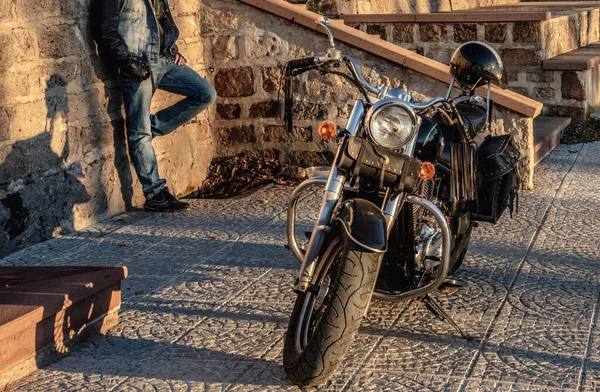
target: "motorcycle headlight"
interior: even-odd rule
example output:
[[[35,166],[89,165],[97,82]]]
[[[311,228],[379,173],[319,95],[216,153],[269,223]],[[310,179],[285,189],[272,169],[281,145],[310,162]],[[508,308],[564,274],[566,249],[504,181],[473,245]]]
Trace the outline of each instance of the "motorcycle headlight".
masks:
[[[391,148],[400,148],[407,144],[415,135],[417,126],[416,115],[410,108],[397,102],[384,103],[380,102],[373,106],[371,114],[368,123],[368,130],[371,137],[375,143],[384,147]]]

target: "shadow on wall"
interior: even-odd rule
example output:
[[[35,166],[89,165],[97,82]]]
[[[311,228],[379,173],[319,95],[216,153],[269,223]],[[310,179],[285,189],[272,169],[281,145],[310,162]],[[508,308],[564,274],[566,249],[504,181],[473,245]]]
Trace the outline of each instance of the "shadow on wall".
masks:
[[[53,75],[47,83],[46,92],[46,125],[43,132],[31,138],[15,142],[12,146],[12,150],[0,165],[0,186],[8,189],[7,194],[0,201],[9,213],[7,217],[0,216],[0,222],[3,222],[3,236],[0,249],[0,255],[5,254],[23,245],[52,237],[60,231],[73,231],[73,208],[76,204],[85,203],[91,199],[80,179],[84,176],[79,164],[67,165],[70,146],[68,136],[68,124],[69,104],[66,88],[66,83],[59,75]]]
[[[13,35],[18,39],[23,35],[38,43],[30,43],[31,55],[21,67],[17,57],[9,73],[0,73],[1,126],[0,143],[0,258],[22,248],[92,224],[105,217],[131,208],[133,195],[132,178],[126,146],[124,121],[121,114],[121,94],[112,71],[97,57],[87,13],[79,5],[74,9],[60,5],[60,11],[66,20],[73,20],[72,24],[47,25],[44,29],[45,35],[37,37],[36,21],[45,18],[44,13],[56,12],[56,7],[41,11],[39,17],[29,11],[27,19],[13,22],[19,27]],[[39,89],[39,93],[20,81],[37,79],[46,81]],[[34,1],[21,3],[23,9],[41,7]],[[43,98],[45,100],[46,116],[42,117]],[[21,103],[24,98],[32,103]],[[24,13],[19,9],[16,16]]]

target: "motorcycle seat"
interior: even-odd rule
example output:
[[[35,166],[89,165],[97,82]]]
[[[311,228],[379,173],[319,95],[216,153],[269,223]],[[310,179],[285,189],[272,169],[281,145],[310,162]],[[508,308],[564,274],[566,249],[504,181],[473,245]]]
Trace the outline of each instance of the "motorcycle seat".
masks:
[[[487,119],[486,112],[478,107],[463,103],[457,105],[457,109],[461,116],[466,126],[469,131],[471,137],[475,137],[478,133],[485,129]]]

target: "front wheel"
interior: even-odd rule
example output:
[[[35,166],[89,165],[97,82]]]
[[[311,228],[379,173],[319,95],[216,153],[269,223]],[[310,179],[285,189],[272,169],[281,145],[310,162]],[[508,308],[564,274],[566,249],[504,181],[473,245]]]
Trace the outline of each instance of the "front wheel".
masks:
[[[370,302],[376,280],[379,264],[379,254],[348,250],[344,238],[340,234],[332,240],[321,258],[313,279],[313,290],[298,294],[289,324],[284,344],[283,359],[284,368],[291,381],[300,386],[314,386],[325,382],[334,372],[344,357],[357,333]]]

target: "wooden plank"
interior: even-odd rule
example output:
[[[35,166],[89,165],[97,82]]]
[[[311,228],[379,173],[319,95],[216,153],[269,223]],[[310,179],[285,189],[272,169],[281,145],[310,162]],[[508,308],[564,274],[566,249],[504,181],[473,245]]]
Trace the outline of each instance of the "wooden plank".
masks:
[[[551,12],[539,12],[531,11],[527,12],[509,11],[504,12],[450,12],[419,14],[361,14],[343,15],[341,18],[347,23],[457,23],[498,22],[540,21],[551,20]]]
[[[383,58],[445,83],[449,84],[452,78],[448,66],[405,49],[391,43],[372,36],[366,33],[345,25],[343,20],[331,20],[330,27],[336,39]],[[322,16],[315,13],[282,0],[240,0],[243,2],[321,33],[326,34],[322,28],[318,28],[315,21]],[[541,112],[543,105],[539,102],[511,91],[492,86],[492,99],[499,105],[528,117],[537,117]],[[487,94],[485,89],[480,89],[476,92],[483,95]]]

